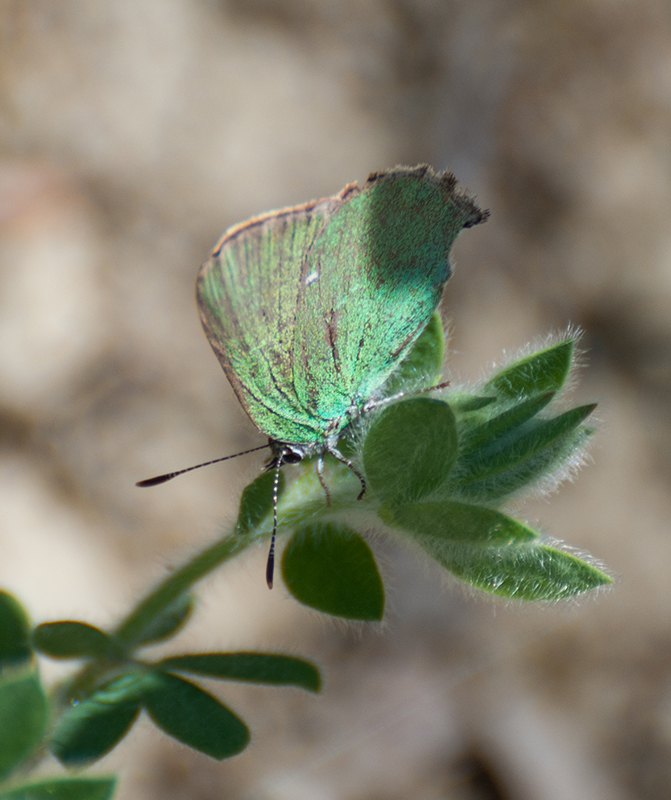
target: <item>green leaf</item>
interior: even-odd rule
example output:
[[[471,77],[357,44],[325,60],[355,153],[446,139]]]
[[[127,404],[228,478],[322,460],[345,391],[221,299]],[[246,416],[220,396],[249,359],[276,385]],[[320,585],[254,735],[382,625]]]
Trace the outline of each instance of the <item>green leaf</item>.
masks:
[[[96,760],[111,750],[128,732],[138,715],[144,692],[151,687],[154,677],[152,673],[132,671],[120,675],[106,683],[88,697],[73,705],[61,714],[52,733],[51,751],[65,766],[81,766]]]
[[[17,667],[29,662],[32,656],[32,651],[30,645],[30,623],[26,613],[20,603],[9,593],[0,590],[0,674],[5,667]]]
[[[515,361],[493,376],[483,387],[485,392],[494,392],[500,396],[514,399],[537,394],[555,393],[564,385],[569,373],[573,356],[575,340],[570,338]]]
[[[454,415],[448,404],[438,400],[426,398],[415,398],[388,406],[373,423],[366,437],[363,453],[366,476],[372,490],[385,501],[402,503],[420,499],[429,494],[445,482],[456,460],[457,454],[457,430]]]
[[[369,620],[380,620],[384,612],[384,587],[372,553],[366,542],[354,531],[347,526],[336,524],[313,524],[304,527],[294,534],[284,551],[282,561],[282,569],[284,580],[290,592],[299,602],[328,614],[352,619]]]
[[[116,786],[116,778],[91,778],[75,777],[49,779],[20,786],[4,792],[0,792],[0,800],[111,800]]]
[[[581,425],[558,439],[543,449],[507,469],[487,475],[471,482],[460,484],[456,478],[454,483],[444,488],[451,496],[455,495],[466,501],[484,503],[496,503],[520,490],[529,488],[546,480],[551,480],[551,476],[576,454],[582,450],[594,432],[593,427]]]
[[[166,640],[176,634],[190,617],[194,607],[194,597],[189,591],[180,595],[154,618],[143,631],[141,637],[136,641],[136,646],[147,645]]]
[[[497,547],[464,547],[457,544],[447,547],[441,542],[439,547],[434,546],[438,540],[427,537],[419,542],[439,563],[462,580],[477,588],[501,596],[523,600],[555,600],[567,598],[612,582],[611,578],[601,571],[575,556],[552,547],[535,543]]]
[[[405,390],[411,391],[420,387],[431,385],[439,380],[442,372],[444,356],[444,332],[440,314],[436,311],[406,357],[392,375],[385,386],[385,395],[390,396]]]
[[[482,396],[466,394],[457,394],[450,395],[449,403],[453,410],[460,413],[469,413],[480,410],[489,406],[497,401],[497,397],[489,396]]]
[[[246,681],[277,685],[291,685],[319,693],[321,686],[321,679],[319,671],[314,665],[305,660],[285,655],[248,652],[235,652],[233,653],[211,653],[174,656],[163,659],[157,666],[168,671],[183,671],[215,678]]]
[[[78,621],[59,621],[38,625],[33,634],[33,643],[40,652],[53,658],[96,658],[107,659],[120,655],[119,648],[107,634],[98,628]]]
[[[502,497],[540,477],[556,464],[559,456],[569,457],[591,434],[591,429],[579,429],[580,425],[596,406],[592,404],[572,409],[551,419],[538,419],[513,431],[511,435],[497,440],[490,446],[468,453],[459,459],[444,489],[444,493],[484,502],[491,502]]]
[[[242,751],[248,744],[250,737],[248,729],[244,722],[215,698],[194,684],[169,673],[157,673],[157,680],[152,689],[144,698],[145,708],[154,722],[169,735],[187,745],[216,759],[228,758]]]
[[[427,536],[435,540],[430,546],[439,551],[443,544],[460,543],[471,546],[502,546],[521,543],[536,539],[539,535],[530,528],[517,520],[502,513],[489,508],[451,501],[442,501],[408,505],[382,511],[381,515],[385,522],[414,534],[423,546]]]
[[[275,475],[274,471],[264,472],[245,488],[242,494],[236,530],[240,534],[245,534],[253,530],[265,520],[272,513],[273,501],[273,484]],[[278,500],[284,490],[285,482],[284,475],[280,472],[278,488]]]
[[[460,440],[459,458],[463,459],[465,455],[470,453],[483,446],[491,445],[497,440],[509,435],[517,428],[532,418],[549,403],[554,396],[552,392],[522,400],[522,401],[481,423],[471,426],[465,425]]]
[[[46,728],[48,713],[48,706],[46,697],[37,674],[32,670],[19,675],[14,674],[0,683],[0,781],[6,777],[40,745]]]

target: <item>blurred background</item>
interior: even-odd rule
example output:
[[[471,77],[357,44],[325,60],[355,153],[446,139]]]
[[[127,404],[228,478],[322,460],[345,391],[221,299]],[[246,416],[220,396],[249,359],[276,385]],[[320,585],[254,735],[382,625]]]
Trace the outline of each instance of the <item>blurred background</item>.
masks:
[[[264,581],[265,547],[222,569],[200,585],[198,613],[171,649],[277,649],[313,658],[324,670],[325,689],[318,699],[292,690],[213,685],[252,725],[256,737],[245,754],[221,764],[182,748],[143,720],[121,746],[95,769],[121,773],[120,799],[395,800],[399,798],[474,800],[653,800],[671,797],[671,418],[671,5],[665,0],[565,0],[114,0],[1,0],[0,22],[0,585],[20,596],[36,622],[67,617],[110,626],[169,569],[229,530],[242,487],[259,472],[262,455],[200,471],[149,492],[134,488],[135,480],[264,443],[239,406],[202,332],[193,299],[195,273],[224,228],[259,212],[331,194],[375,169],[422,162],[451,169],[491,212],[491,221],[461,236],[443,306],[452,331],[448,372],[454,381],[474,379],[528,342],[572,325],[584,328],[585,363],[574,401],[599,401],[600,429],[588,468],[554,497],[512,509],[533,525],[602,560],[618,579],[612,591],[568,605],[522,607],[466,592],[421,557],[382,537],[372,541],[387,582],[388,610],[384,626],[341,627],[297,605],[280,586],[268,593]]]

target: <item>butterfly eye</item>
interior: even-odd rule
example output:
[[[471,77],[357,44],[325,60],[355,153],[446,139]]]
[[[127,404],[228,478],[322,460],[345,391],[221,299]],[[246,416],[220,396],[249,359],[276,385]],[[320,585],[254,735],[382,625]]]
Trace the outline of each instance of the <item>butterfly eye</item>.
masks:
[[[294,464],[298,463],[302,460],[303,456],[299,453],[291,450],[286,450],[282,456],[282,462],[288,464]]]

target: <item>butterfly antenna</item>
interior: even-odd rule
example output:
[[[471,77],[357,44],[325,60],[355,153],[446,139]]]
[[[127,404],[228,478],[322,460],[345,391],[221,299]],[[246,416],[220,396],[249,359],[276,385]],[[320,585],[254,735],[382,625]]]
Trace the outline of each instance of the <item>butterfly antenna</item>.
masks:
[[[279,482],[280,470],[283,463],[283,457],[284,453],[280,451],[275,466],[275,471],[273,485],[272,501],[273,507],[273,526],[266,568],[266,581],[269,589],[273,588],[275,553],[275,544],[277,528],[277,507],[279,491]]]
[[[262,446],[257,447],[231,455],[219,458],[192,466],[188,468],[147,479],[137,482],[135,486],[142,487],[149,487],[161,484],[187,472],[237,457],[268,448],[271,445],[267,444]]]

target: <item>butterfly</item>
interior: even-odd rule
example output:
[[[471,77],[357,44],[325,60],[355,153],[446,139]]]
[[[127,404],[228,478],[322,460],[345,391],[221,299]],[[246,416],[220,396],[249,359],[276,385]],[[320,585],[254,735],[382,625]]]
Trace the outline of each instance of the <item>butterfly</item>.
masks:
[[[256,427],[268,437],[272,455],[269,468],[275,470],[272,535],[266,573],[269,588],[273,580],[279,470],[284,465],[317,455],[317,471],[329,497],[321,475],[326,452],[349,467],[361,481],[360,498],[366,490],[365,478],[337,446],[345,429],[384,399],[384,387],[432,317],[451,272],[449,250],[460,230],[482,223],[488,216],[468,195],[457,189],[454,175],[422,165],[371,173],[362,186],[352,182],[337,195],[261,215],[227,230],[197,274],[196,293],[198,309],[205,333],[239,400]],[[181,470],[138,483],[152,486],[190,470]]]

